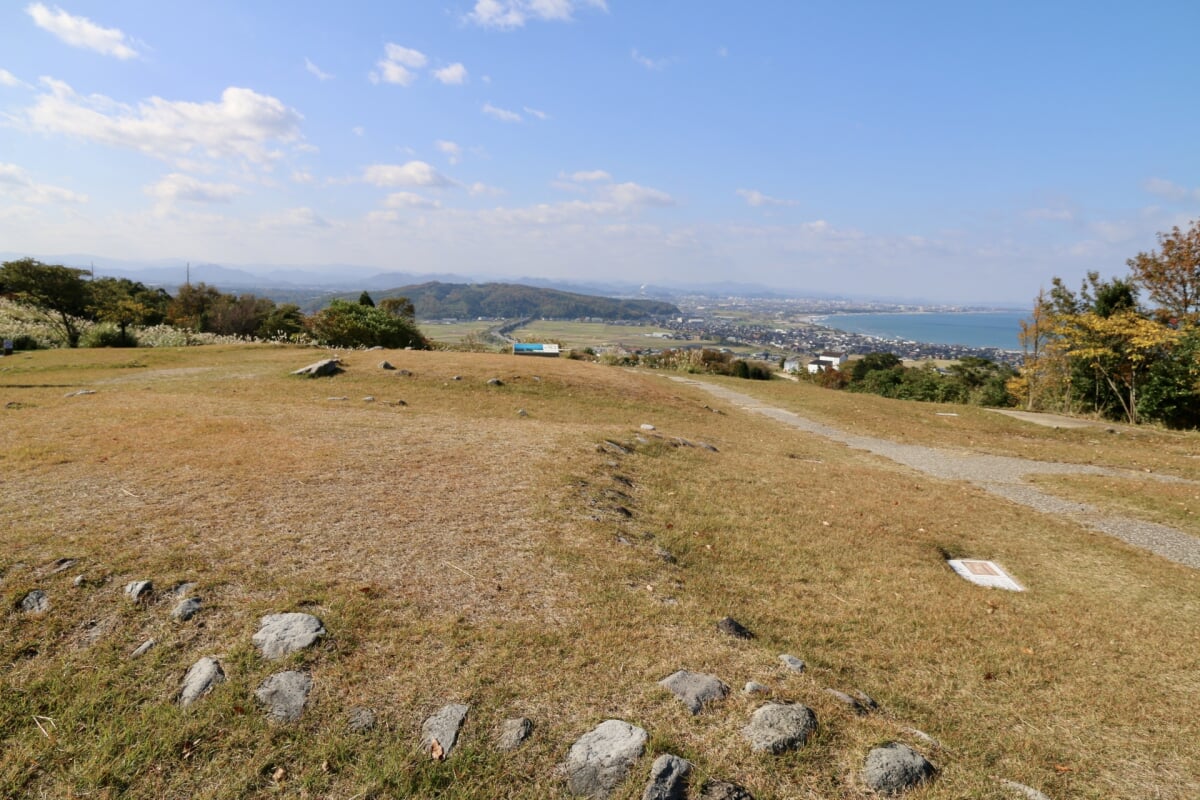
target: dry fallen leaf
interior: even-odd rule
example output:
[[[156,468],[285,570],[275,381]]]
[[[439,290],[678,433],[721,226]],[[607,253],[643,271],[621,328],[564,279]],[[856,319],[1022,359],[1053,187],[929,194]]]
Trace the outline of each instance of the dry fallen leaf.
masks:
[[[1027,647],[1022,647],[1021,652],[1027,655],[1033,655],[1035,651],[1031,648]]]
[[[284,781],[287,776],[286,770],[282,767],[277,767],[272,776],[273,780],[278,783]]]
[[[437,761],[443,761],[445,758],[444,748],[436,738],[431,740],[431,757]]]

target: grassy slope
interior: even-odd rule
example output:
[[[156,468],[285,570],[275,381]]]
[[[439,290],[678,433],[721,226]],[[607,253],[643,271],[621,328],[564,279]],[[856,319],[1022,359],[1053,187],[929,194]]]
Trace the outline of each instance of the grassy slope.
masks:
[[[575,737],[606,717],[622,717],[649,729],[652,749],[690,757],[700,775],[737,779],[761,797],[862,797],[854,776],[870,745],[900,738],[931,754],[943,773],[919,798],[1005,797],[989,776],[998,775],[1039,787],[1052,797],[1186,798],[1197,795],[1200,598],[1197,573],[959,485],[934,481],[872,457],[735,411],[714,415],[711,399],[657,377],[577,362],[444,353],[353,353],[342,377],[304,382],[285,373],[317,357],[312,351],[240,346],[179,351],[42,352],[1,361],[0,426],[0,627],[0,797],[555,797],[564,791],[555,767]],[[861,430],[919,442],[1068,460],[1137,463],[1195,479],[1195,440],[1038,429],[991,414],[934,417],[934,408],[824,392],[799,384],[739,382],[736,387]],[[748,679],[816,709],[823,731],[806,751],[782,757],[752,756],[737,733],[756,704],[736,691]],[[323,645],[279,663],[264,663],[249,644],[260,614],[310,609],[331,631]],[[251,695],[264,677],[288,666],[310,670],[316,684],[303,720],[289,727],[265,722]],[[421,718],[451,700],[473,705],[460,748],[446,764],[431,763],[415,749]],[[169,623],[170,601],[135,609],[120,597],[124,582],[197,580],[206,605],[193,623]],[[736,690],[723,704],[695,718],[654,684],[680,667],[716,673]],[[998,559],[1033,590],[1019,595],[975,588],[948,572],[941,552]],[[203,655],[219,655],[230,680],[187,711],[170,703],[185,669]],[[596,451],[603,438],[631,439],[644,421],[666,434],[714,442],[721,453],[651,443],[624,457]],[[538,729],[526,749],[501,757],[487,746],[497,722],[515,714],[533,717]],[[881,702],[882,714],[854,718],[821,690],[861,688]],[[345,713],[356,704],[377,708],[381,724],[366,736],[345,733]],[[33,586],[50,593],[52,610],[34,618],[8,609]],[[712,623],[730,613],[759,634],[748,644],[722,638]],[[803,677],[786,673],[775,658],[793,652],[811,665]],[[911,724],[942,740],[934,751],[902,730]],[[649,757],[618,796],[639,797]],[[51,576],[47,567],[62,555],[80,559],[78,568]],[[136,662],[125,656],[149,635],[160,644]],[[416,374],[406,378],[374,367],[383,356]],[[660,545],[678,555],[674,566],[655,557]],[[97,389],[96,395],[63,398],[74,386]]]

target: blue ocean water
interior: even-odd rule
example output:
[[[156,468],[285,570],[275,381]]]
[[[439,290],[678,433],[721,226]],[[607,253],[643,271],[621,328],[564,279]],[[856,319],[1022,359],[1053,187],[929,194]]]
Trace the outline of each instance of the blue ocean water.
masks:
[[[1011,350],[1020,350],[1019,333],[1020,321],[1028,317],[1028,312],[998,311],[994,312],[939,312],[838,314],[825,316],[817,320],[820,324],[833,329],[890,339],[983,348],[990,347]]]

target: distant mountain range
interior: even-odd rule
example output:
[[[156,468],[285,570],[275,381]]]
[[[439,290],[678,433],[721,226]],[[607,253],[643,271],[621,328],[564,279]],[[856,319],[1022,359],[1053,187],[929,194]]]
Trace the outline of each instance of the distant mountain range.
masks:
[[[435,281],[381,291],[373,299],[377,301],[389,297],[406,297],[413,303],[418,319],[527,318],[575,319],[591,317],[604,319],[641,320],[680,315],[680,310],[672,303],[646,299],[622,299],[573,293],[552,289],[504,283],[460,284]],[[359,295],[349,294],[342,299],[353,300]]]

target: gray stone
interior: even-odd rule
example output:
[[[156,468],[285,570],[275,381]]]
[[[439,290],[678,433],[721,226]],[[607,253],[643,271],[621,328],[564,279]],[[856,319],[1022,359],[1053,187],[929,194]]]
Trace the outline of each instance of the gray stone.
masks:
[[[687,777],[692,767],[691,763],[674,755],[662,754],[656,758],[652,765],[649,781],[642,795],[642,800],[686,800],[687,784]]]
[[[424,751],[436,753],[435,741],[441,752],[439,760],[449,757],[457,742],[458,735],[469,710],[469,706],[462,704],[448,704],[423,721],[421,746]]]
[[[517,411],[517,415],[521,417],[526,417],[528,416],[528,412],[524,409],[522,408]]]
[[[267,659],[278,659],[290,653],[309,647],[319,638],[325,635],[326,631],[318,618],[308,614],[295,612],[268,615],[261,618],[259,631],[253,635],[253,642]]]
[[[413,377],[414,373],[407,369],[401,369],[398,373],[399,376],[406,377]],[[456,377],[455,379],[457,380],[460,378]]]
[[[710,779],[705,781],[702,787],[699,800],[754,800],[753,794],[736,783]]]
[[[804,746],[811,735],[816,732],[818,726],[816,717],[812,710],[800,704],[787,704],[769,703],[757,709],[752,715],[750,722],[742,731],[744,737],[750,742],[752,750],[778,754]]]
[[[904,727],[900,729],[935,748],[941,748],[941,744],[938,740],[921,730],[910,727]]]
[[[168,591],[168,595],[177,599],[184,599],[197,588],[197,584],[193,582],[179,582]]]
[[[863,708],[867,711],[873,711],[878,710],[879,706],[877,702],[871,697],[860,690],[855,689],[853,692],[854,697],[858,700]]]
[[[592,798],[607,798],[623,780],[636,760],[643,754],[648,737],[646,731],[621,720],[610,719],[603,722],[594,729],[581,737],[571,746],[564,766],[567,777],[569,791],[574,795]]]
[[[202,600],[198,597],[192,597],[183,600],[178,603],[171,612],[171,617],[180,621],[189,621],[200,609]]]
[[[375,397],[373,396],[363,396],[362,401],[366,403],[370,403],[375,402]]]
[[[147,640],[137,647],[130,655],[130,659],[140,657],[150,650],[156,643],[155,639],[152,638]]]
[[[861,716],[867,714],[870,709],[860,700],[840,691],[830,688],[826,688],[825,692],[852,711]]]
[[[461,375],[456,375],[452,377],[453,382],[454,381],[461,381],[462,379]]]
[[[651,424],[641,424],[640,429],[644,431],[653,431],[657,428]]]
[[[134,602],[141,602],[148,599],[153,590],[153,585],[152,581],[134,581],[127,584],[124,589],[125,596]]]
[[[631,452],[628,448],[612,440],[607,439],[602,442],[602,447],[607,449],[619,455],[626,455]]]
[[[511,751],[520,747],[531,734],[533,729],[533,722],[527,718],[522,717],[504,720],[500,728],[496,743],[497,750],[506,751]]]
[[[665,548],[657,547],[655,551],[655,555],[664,562],[669,564],[673,564],[677,562],[675,555]]]
[[[342,372],[341,361],[337,358],[330,358],[321,360],[294,371],[290,374],[312,378],[332,376]]]
[[[502,386],[505,384],[498,378],[492,378],[487,381],[487,385],[492,386]]]
[[[778,659],[789,669],[798,673],[802,673],[806,670],[806,665],[804,661],[790,654],[781,654]]]
[[[863,781],[873,790],[884,795],[896,795],[910,790],[934,777],[936,770],[922,755],[906,745],[896,742],[891,742],[872,750],[867,756],[862,774]]]
[[[327,398],[328,401],[344,401],[348,400],[348,396],[332,396]]]
[[[999,779],[1000,785],[1014,793],[1023,796],[1029,800],[1050,800],[1045,794],[1029,786],[1013,781],[1005,779]]]
[[[729,691],[729,687],[715,676],[684,670],[680,670],[660,681],[659,685],[667,689],[678,697],[693,714],[698,714],[708,703],[725,698]]]
[[[386,360],[379,362],[378,367],[383,370],[394,370],[396,369],[389,361]]]
[[[373,729],[376,722],[376,715],[373,710],[365,708],[353,708],[348,715],[348,722],[347,727],[350,732],[357,733],[363,733]]]
[[[47,574],[52,575],[61,573],[69,569],[77,563],[76,559],[63,557],[56,560]]]
[[[258,701],[267,707],[269,717],[274,720],[284,722],[293,722],[300,718],[312,687],[312,680],[309,675],[295,671],[286,671],[269,676],[256,690],[255,696]]]
[[[212,690],[214,686],[225,680],[225,675],[218,661],[211,657],[203,657],[189,669],[184,678],[178,700],[180,706],[188,706]]]
[[[771,693],[770,687],[754,681],[748,681],[742,690],[744,694]]]
[[[73,586],[77,588],[83,587],[86,582],[86,577],[82,574],[75,576],[73,582]]]
[[[68,393],[63,398],[70,398],[80,396],[94,395],[97,392],[94,390],[82,389],[74,392]]]
[[[719,452],[718,448],[711,444],[706,442],[701,441],[696,444],[701,448],[714,453],[718,453]]]
[[[717,626],[719,631],[733,637],[747,640],[753,638],[753,634],[740,623],[732,618],[728,616],[718,621]]]
[[[27,593],[20,601],[18,606],[21,611],[27,613],[42,613],[48,611],[50,607],[48,595],[42,590],[38,589],[34,589]]]

